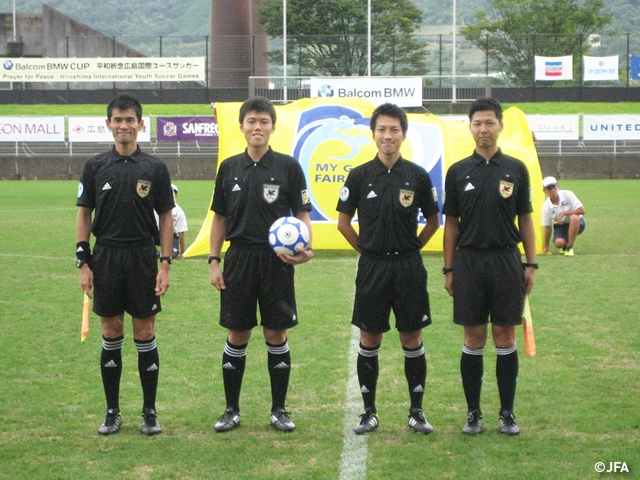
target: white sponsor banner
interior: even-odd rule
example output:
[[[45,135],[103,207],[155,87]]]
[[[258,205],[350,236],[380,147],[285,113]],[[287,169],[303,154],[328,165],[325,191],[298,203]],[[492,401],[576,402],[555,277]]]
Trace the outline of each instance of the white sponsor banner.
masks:
[[[344,98],[356,97],[365,99],[377,106],[387,102],[394,103],[401,107],[422,106],[422,77],[311,77],[310,82],[311,98],[323,97]]]
[[[106,117],[92,116],[94,117],[69,117],[69,141],[73,143],[88,142],[114,142],[113,135],[106,125]],[[144,128],[138,133],[137,142],[150,142],[150,126],[151,118],[147,116],[143,116]]]
[[[579,140],[579,114],[569,115],[537,115],[526,115],[529,125],[537,140]]]
[[[585,115],[583,117],[583,140],[640,140],[640,115]]]
[[[573,62],[573,55],[561,57],[549,57],[535,56],[535,81],[573,80],[573,72],[572,68]]]
[[[619,55],[614,56],[602,57],[596,57],[584,56],[584,81],[613,80],[619,80],[618,70]]]
[[[0,81],[9,82],[138,82],[181,81],[205,81],[205,57],[118,57],[116,58],[0,58]]]
[[[0,117],[0,141],[11,142],[21,141],[36,142],[64,142],[65,138],[65,120],[63,116],[57,117]]]

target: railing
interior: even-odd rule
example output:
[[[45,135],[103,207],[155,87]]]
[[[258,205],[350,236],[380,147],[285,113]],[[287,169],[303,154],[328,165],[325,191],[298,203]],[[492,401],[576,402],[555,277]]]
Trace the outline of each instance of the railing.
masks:
[[[24,46],[23,55],[33,57],[44,56],[43,44],[48,46],[48,56],[74,58],[87,51],[87,46],[95,44],[93,56],[107,57],[112,56],[199,56],[204,57],[207,66],[211,65],[211,55],[219,45],[224,45],[234,40],[233,36],[98,36],[94,37],[64,36],[53,37],[33,36],[21,36],[16,40]],[[455,71],[461,76],[497,74],[492,80],[493,85],[514,86],[544,85],[533,81],[534,61],[533,55],[566,55],[574,53],[570,51],[556,52],[551,48],[560,35],[527,34],[508,36],[512,39],[520,37],[536,47],[523,53],[525,58],[510,76],[503,76],[500,60],[490,48],[490,34],[469,38],[460,35],[456,37],[456,60]],[[580,54],[595,56],[619,55],[619,82],[586,82],[585,85],[605,87],[611,85],[633,88],[640,86],[631,76],[630,55],[640,56],[640,34],[635,33],[600,36],[601,44],[592,45],[585,35],[573,34],[576,44],[580,44]],[[265,50],[259,46],[267,44],[271,58],[276,58],[275,53],[282,50],[282,37],[249,36],[248,51],[243,53],[243,66],[227,64],[222,68],[207,69],[207,83],[202,88],[221,88],[210,80],[211,75],[237,73],[244,78],[267,71],[282,76],[283,64],[270,59],[265,66]],[[424,47],[424,54],[417,65],[409,65],[413,75],[432,75],[445,76],[453,74],[453,38],[451,34],[420,34],[410,36]],[[340,36],[289,36],[287,42],[288,60],[286,74],[293,76],[322,76],[327,74],[307,64],[301,43],[335,43],[341,41]],[[373,75],[392,75],[406,67],[398,57],[385,58],[386,68]],[[0,82],[0,89],[59,89],[44,84]],[[574,86],[580,83],[582,66],[580,55],[574,55]],[[6,47],[8,37],[0,31],[0,57],[12,54]],[[360,60],[351,67],[353,72],[367,72],[366,60]],[[167,82],[147,82],[141,88],[148,89],[166,88]],[[191,82],[173,82],[172,88],[192,88]],[[105,85],[94,85],[91,89],[113,89],[113,82],[105,82]],[[374,35],[371,40],[374,45],[382,38]],[[123,88],[132,88],[123,82],[115,82]],[[361,36],[356,43],[367,45]],[[68,89],[75,89],[73,82],[69,82]]]
[[[88,158],[112,148],[113,143],[28,142],[0,142],[0,157],[77,157]],[[535,143],[538,155],[594,156],[603,155],[640,155],[640,140],[591,141],[571,140],[540,140]],[[150,142],[140,142],[141,149],[160,157],[218,157],[218,142],[178,142],[174,143],[158,142],[154,139]]]
[[[89,158],[110,149],[113,144],[108,142],[92,143],[50,142],[0,142],[0,157],[78,157]],[[158,142],[154,139],[150,142],[139,142],[140,147],[146,151],[161,158],[166,157],[207,157],[218,158],[218,142]]]

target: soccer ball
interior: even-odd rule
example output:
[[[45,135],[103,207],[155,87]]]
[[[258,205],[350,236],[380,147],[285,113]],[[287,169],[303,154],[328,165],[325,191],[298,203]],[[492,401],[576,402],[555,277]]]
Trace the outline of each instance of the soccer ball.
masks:
[[[307,247],[309,239],[309,232],[305,223],[295,217],[290,216],[286,217],[282,217],[275,221],[270,228],[268,237],[271,248],[277,253],[285,253],[292,256],[298,255],[300,252],[295,249],[299,246]]]

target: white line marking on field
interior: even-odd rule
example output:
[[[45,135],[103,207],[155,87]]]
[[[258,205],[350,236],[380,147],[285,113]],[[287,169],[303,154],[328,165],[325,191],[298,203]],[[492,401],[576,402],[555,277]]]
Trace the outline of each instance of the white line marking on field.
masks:
[[[348,357],[349,361],[349,374],[346,389],[346,401],[344,418],[343,423],[343,446],[341,458],[340,475],[340,480],[366,480],[367,444],[368,435],[356,435],[352,429],[357,422],[358,416],[361,412],[361,405],[362,401],[359,392],[359,387],[357,375],[357,365],[355,359],[357,358],[359,345],[359,328],[352,326],[352,330],[349,353]]]
[[[69,262],[73,261],[75,257],[67,256],[62,257],[50,256],[39,255],[23,254],[12,254],[0,253],[0,257],[11,257],[15,258],[16,257],[20,258],[33,259],[56,260],[63,260]]]

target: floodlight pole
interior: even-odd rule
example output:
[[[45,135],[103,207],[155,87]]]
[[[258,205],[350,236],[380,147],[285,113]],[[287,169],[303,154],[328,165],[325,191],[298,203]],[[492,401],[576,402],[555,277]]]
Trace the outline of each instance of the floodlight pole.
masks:
[[[368,44],[367,49],[368,47],[367,58],[367,76],[371,77],[371,54],[372,50],[371,31],[371,0],[368,0],[367,5],[367,19],[368,17],[367,26],[367,38]]]
[[[16,41],[17,39],[17,34],[16,15],[16,4],[15,0],[13,0],[13,41]]]
[[[283,83],[284,81],[283,90],[283,99],[286,104],[287,100],[287,0],[283,0]]]
[[[457,17],[456,8],[456,0],[453,0],[453,49],[452,72],[452,103],[457,103],[457,89],[456,82],[457,84],[456,75],[456,52],[457,46],[456,29],[456,15]]]

